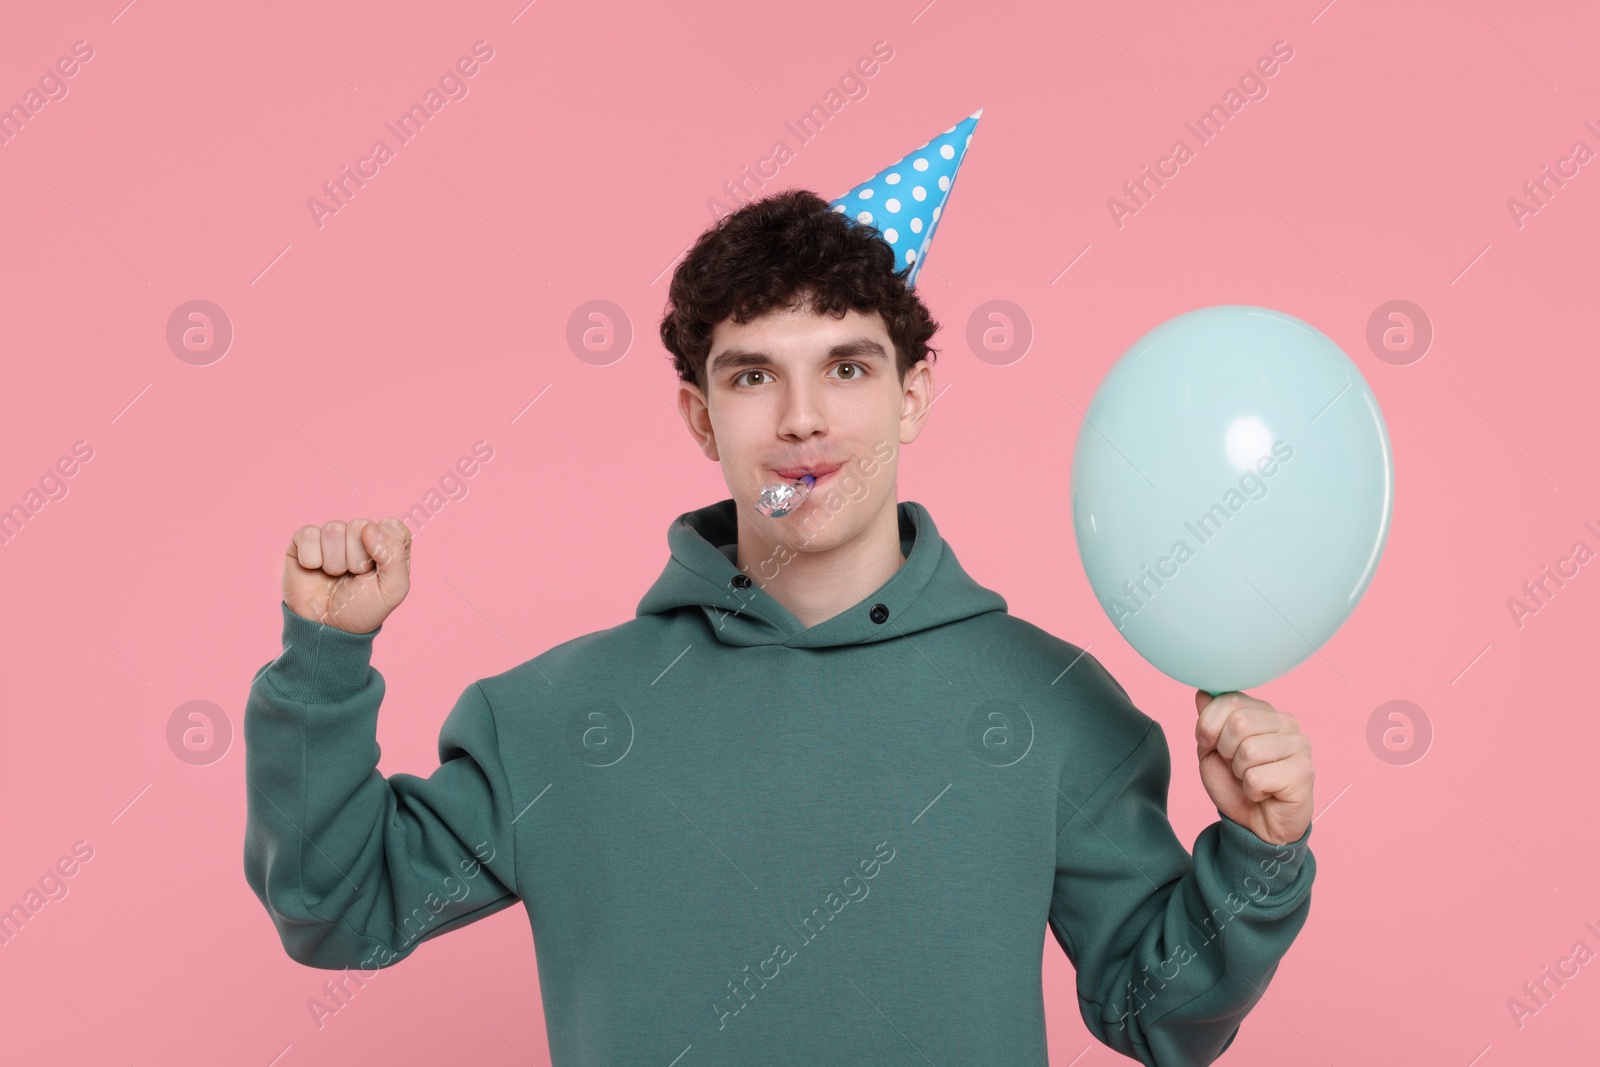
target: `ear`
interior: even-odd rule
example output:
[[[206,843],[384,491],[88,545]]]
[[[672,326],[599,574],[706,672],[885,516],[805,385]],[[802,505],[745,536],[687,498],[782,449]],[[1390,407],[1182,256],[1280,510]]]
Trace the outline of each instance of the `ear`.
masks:
[[[691,382],[681,381],[678,396],[678,407],[686,425],[699,448],[710,459],[716,462],[720,459],[715,441],[715,433],[710,415],[708,402],[702,390]]]
[[[926,424],[926,417],[935,397],[932,367],[930,361],[923,359],[907,372],[903,386],[902,411],[900,422],[900,444],[908,444],[915,440]]]

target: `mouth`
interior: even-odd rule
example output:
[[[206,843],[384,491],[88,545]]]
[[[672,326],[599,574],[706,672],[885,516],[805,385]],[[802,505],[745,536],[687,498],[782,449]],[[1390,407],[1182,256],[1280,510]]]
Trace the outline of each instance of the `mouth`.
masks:
[[[817,484],[841,469],[842,464],[835,464],[809,468],[799,468],[784,470],[772,469],[774,474],[786,481],[797,481],[807,474],[811,474]]]

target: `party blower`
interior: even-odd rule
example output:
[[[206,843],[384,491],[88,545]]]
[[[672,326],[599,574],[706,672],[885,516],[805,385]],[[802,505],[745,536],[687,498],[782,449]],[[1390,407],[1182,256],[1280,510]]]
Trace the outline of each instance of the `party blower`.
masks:
[[[793,482],[782,482],[766,486],[761,489],[756,507],[763,515],[774,518],[783,517],[797,508],[807,499],[816,480],[813,475],[808,474]]]
[[[903,267],[906,286],[912,289],[983,110],[979,110],[832,201],[829,206],[857,224],[876,227]],[[780,518],[800,507],[810,494],[816,478],[808,474],[799,479],[762,487],[756,507],[765,517]]]

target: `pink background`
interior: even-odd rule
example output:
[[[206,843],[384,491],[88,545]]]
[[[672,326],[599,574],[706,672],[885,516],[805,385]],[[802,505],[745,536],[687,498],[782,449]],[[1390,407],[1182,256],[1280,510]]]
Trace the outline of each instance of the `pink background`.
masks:
[[[79,840],[94,854],[0,955],[6,1062],[100,1064],[547,1062],[532,940],[520,908],[426,944],[317,1028],[306,1003],[332,975],[290,962],[241,872],[245,793],[239,723],[251,675],[278,652],[280,555],[298,524],[405,512],[481,439],[495,455],[417,534],[411,595],[376,647],[389,690],[380,725],[384,772],[431,770],[442,716],[463,687],[574,636],[625,621],[665,561],[667,522],[728,492],[671,405],[675,382],[656,332],[670,266],[712,216],[706,201],[783,138],[796,153],[772,183],[836,195],[981,106],[986,111],[918,286],[941,322],[937,411],[905,461],[899,497],[925,503],[973,577],[1006,595],[1013,613],[1094,651],[1175,742],[1171,816],[1185,845],[1215,816],[1192,761],[1193,691],[1155,673],[1118,635],[1093,598],[1072,544],[1067,472],[1081,412],[1107,368],[1138,336],[1177,313],[1222,302],[1276,307],[1318,325],[1354,359],[1382,402],[1395,452],[1398,496],[1387,551],[1365,600],[1319,655],[1254,694],[1298,715],[1316,747],[1318,878],[1309,920],[1226,1063],[1571,1064],[1592,1058],[1600,969],[1591,963],[1519,1029],[1506,1003],[1600,925],[1594,756],[1600,564],[1591,563],[1519,628],[1506,602],[1581,539],[1600,549],[1595,349],[1600,162],[1590,162],[1519,228],[1506,202],[1600,123],[1593,8],[1574,2],[1141,4],[822,3],[782,8],[701,0],[602,5],[494,3],[330,5],[291,0],[235,5],[114,1],[17,6],[0,37],[0,105],[17,100],[79,39],[95,54],[0,152],[5,228],[0,507],[20,502],[79,440],[94,454],[0,551],[7,670],[0,674],[0,906],[11,907]],[[320,230],[305,205],[479,39],[495,52],[453,101]],[[1295,56],[1137,215],[1115,226],[1106,202],[1178,137],[1280,39]],[[1052,1063],[1126,1063],[1090,1038],[1078,1018],[1069,963],[1051,940],[1044,951]],[[1398,766],[1378,758],[1365,733],[1373,709],[1398,698],[1418,704],[1435,731],[1427,758]],[[1393,298],[1416,302],[1436,330],[1425,357],[1395,366],[1367,346],[1368,316]],[[192,366],[167,345],[168,318],[190,299],[215,301],[235,328],[230,349]],[[188,700],[214,701],[235,734],[219,760],[191,766],[169,748],[167,721]],[[808,145],[785,129],[881,39],[895,54]],[[626,311],[632,346],[581,360],[566,340],[569,316],[596,298]],[[973,351],[967,322],[995,298],[1023,308],[1035,333],[1026,355]]]

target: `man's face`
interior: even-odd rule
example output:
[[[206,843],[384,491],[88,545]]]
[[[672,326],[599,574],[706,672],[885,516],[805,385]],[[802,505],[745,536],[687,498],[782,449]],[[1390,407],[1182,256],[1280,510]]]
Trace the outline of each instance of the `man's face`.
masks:
[[[924,359],[901,381],[896,372],[895,349],[879,314],[849,311],[840,319],[804,308],[776,310],[742,325],[726,319],[714,328],[703,390],[682,382],[679,397],[680,409],[706,456],[720,462],[729,491],[738,506],[741,532],[751,530],[756,537],[800,551],[831,549],[856,537],[895,495],[899,448],[917,438],[933,395],[931,365]],[[814,470],[818,476],[809,498],[790,514],[776,519],[762,516],[754,507],[763,486],[793,479],[803,469]]]

